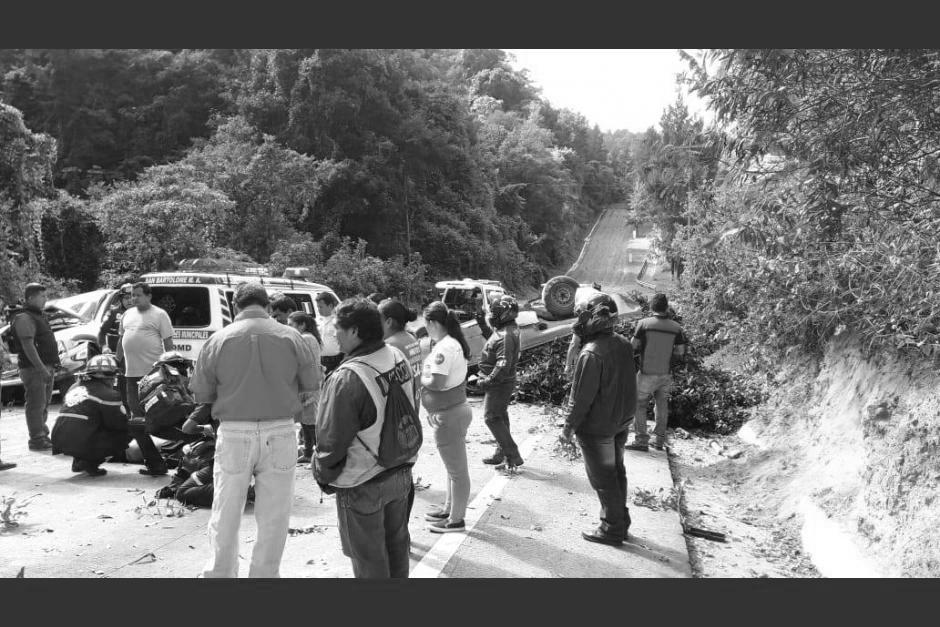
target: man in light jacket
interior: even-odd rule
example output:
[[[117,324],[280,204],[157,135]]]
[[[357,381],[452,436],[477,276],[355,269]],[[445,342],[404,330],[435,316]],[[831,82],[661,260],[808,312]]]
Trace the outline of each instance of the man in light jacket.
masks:
[[[205,577],[236,577],[238,572],[238,532],[250,481],[254,477],[257,494],[254,510],[258,528],[249,570],[249,577],[277,577],[286,540],[293,495],[297,442],[293,416],[301,410],[300,392],[313,391],[318,385],[315,360],[311,349],[295,329],[277,322],[268,315],[269,300],[264,287],[254,281],[236,286],[234,303],[237,313],[234,322],[213,335],[201,350],[190,385],[198,403],[213,403],[212,414],[220,423],[215,451],[214,496],[208,530],[212,553],[203,573]]]

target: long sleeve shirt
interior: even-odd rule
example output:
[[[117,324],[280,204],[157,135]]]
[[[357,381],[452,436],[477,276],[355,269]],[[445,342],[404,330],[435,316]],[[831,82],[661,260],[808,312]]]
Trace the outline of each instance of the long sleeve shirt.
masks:
[[[613,435],[625,429],[635,412],[637,395],[635,370],[632,346],[626,338],[615,334],[604,334],[591,339],[583,345],[575,367],[566,423],[576,433],[606,436]]]
[[[309,345],[295,329],[274,321],[262,308],[253,306],[240,312],[232,323],[216,333],[206,342],[197,359],[190,387],[198,403],[213,403],[212,415],[221,422],[230,421],[258,421],[293,417],[302,410],[300,392],[315,391],[319,384],[318,374],[316,370],[319,366]]]

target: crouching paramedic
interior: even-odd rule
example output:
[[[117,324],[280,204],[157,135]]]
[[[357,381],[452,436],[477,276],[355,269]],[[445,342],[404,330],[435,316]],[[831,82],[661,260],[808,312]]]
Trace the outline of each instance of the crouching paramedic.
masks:
[[[508,406],[516,384],[516,368],[521,352],[519,329],[515,321],[519,310],[517,302],[513,297],[504,294],[494,297],[491,302],[489,322],[494,331],[487,340],[483,349],[479,366],[480,375],[476,384],[485,392],[484,403],[484,418],[487,425],[497,442],[497,448],[493,455],[483,460],[487,464],[504,464],[511,469],[523,464],[523,460],[510,432]]]
[[[385,408],[393,402],[404,402],[414,411],[414,374],[404,355],[398,349],[385,344],[380,313],[373,303],[364,299],[346,300],[336,309],[336,335],[342,352],[348,356],[327,380],[317,413],[314,477],[325,493],[336,493],[337,514],[342,550],[351,560],[354,574],[357,578],[407,578],[409,571],[408,495],[412,484],[413,455],[396,465],[383,466],[380,462],[383,425],[388,416]]]
[[[90,476],[100,476],[107,473],[98,466],[107,458],[124,451],[132,438],[128,430],[127,417],[120,394],[114,387],[119,368],[112,355],[99,355],[91,358],[75,383],[66,393],[51,435],[54,454],[61,453],[73,456],[72,472],[85,472]]]

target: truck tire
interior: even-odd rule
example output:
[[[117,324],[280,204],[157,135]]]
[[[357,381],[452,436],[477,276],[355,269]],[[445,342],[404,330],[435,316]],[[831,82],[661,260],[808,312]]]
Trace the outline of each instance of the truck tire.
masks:
[[[542,291],[542,298],[546,310],[553,315],[563,319],[573,315],[576,294],[579,284],[575,279],[567,276],[557,276],[549,280],[545,285]]]

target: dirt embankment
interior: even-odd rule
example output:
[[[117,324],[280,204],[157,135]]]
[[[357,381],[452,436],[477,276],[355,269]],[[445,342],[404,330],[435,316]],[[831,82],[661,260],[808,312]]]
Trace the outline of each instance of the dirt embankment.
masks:
[[[727,452],[740,447],[741,455],[733,459],[727,454],[686,473],[730,486],[731,509],[743,516],[755,516],[792,540],[797,537],[822,574],[841,576],[937,577],[940,573],[940,513],[940,393],[940,377],[929,364],[914,364],[880,355],[867,360],[851,336],[836,340],[821,360],[794,357],[783,362],[776,377],[777,388],[767,402],[753,411],[753,417],[739,434],[720,443]]]

